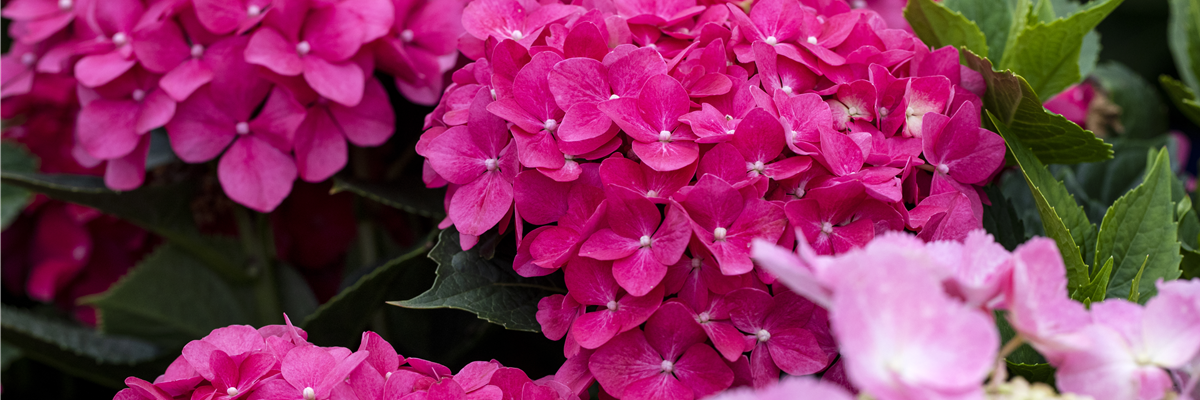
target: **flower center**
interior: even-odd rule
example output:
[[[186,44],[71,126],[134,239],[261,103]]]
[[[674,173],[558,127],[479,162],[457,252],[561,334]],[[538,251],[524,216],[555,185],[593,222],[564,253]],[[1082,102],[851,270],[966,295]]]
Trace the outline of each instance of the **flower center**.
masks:
[[[639,245],[641,248],[645,248],[650,247],[651,243],[651,237],[648,235],[644,235],[639,238]]]
[[[36,60],[36,56],[32,53],[28,53],[23,54],[20,59],[21,63],[25,65],[32,65]]]
[[[311,387],[306,387],[302,392],[304,400],[314,400],[316,399],[316,395],[315,390]]]
[[[385,375],[385,380],[388,379],[390,379],[390,375],[391,377],[393,373],[391,372],[387,372]]]
[[[490,95],[492,99],[493,100],[497,100],[497,94],[495,90],[496,89],[489,89]]]
[[[201,57],[204,53],[205,47],[199,44],[195,44],[190,48],[190,53],[193,58],[197,58]]]
[[[614,300],[610,300],[606,305],[607,309],[611,311],[615,311],[619,308],[619,304]]]
[[[700,323],[705,323],[709,322],[711,318],[710,314],[706,311],[703,312],[702,312],[698,315],[698,319]]]
[[[659,197],[659,193],[655,190],[649,190],[646,194],[647,197]]]
[[[523,33],[519,30],[513,30],[511,34],[511,38],[518,41],[524,38],[524,37]]]
[[[674,369],[674,365],[672,361],[668,360],[663,360],[661,364],[662,371],[669,373],[673,373]]]
[[[86,251],[87,251],[85,246],[80,245],[74,248],[72,252],[73,258],[77,260],[82,260],[86,255]]]
[[[255,5],[250,5],[247,10],[247,15],[251,17],[255,17],[261,14],[263,9],[259,6]]]
[[[701,267],[702,263],[702,259],[700,258],[692,258],[691,261],[691,265],[692,269],[696,269]]]
[[[122,46],[128,43],[128,35],[123,32],[118,32],[112,36],[112,42],[117,46]]]
[[[408,43],[413,41],[414,37],[414,32],[410,29],[404,29],[400,34],[400,38],[403,42]]]
[[[823,222],[821,228],[822,233],[826,234],[827,235],[832,233],[832,229],[833,227],[831,223],[829,222]]]
[[[886,117],[889,113],[888,109],[883,107],[881,107],[878,109],[878,113],[880,117]]]
[[[617,99],[621,97],[616,94],[612,94],[609,98],[609,100]]]
[[[847,110],[848,115],[852,117],[859,117],[861,114],[861,110],[855,106],[849,106]]]
[[[249,133],[250,133],[250,131],[249,126],[247,122],[238,122],[235,126],[235,128],[236,132],[240,135],[245,135]]]
[[[568,154],[564,154],[564,157],[565,161],[572,161],[576,158],[572,155]]]
[[[782,85],[781,89],[784,93],[789,94],[789,95],[793,93],[793,89],[789,86],[785,86],[787,85],[783,86]]]
[[[726,134],[731,135],[735,134],[737,132],[733,129],[727,129],[725,132]]]
[[[71,9],[73,6],[73,1],[71,0],[59,0],[58,2],[58,6],[61,10],[65,11]]]
[[[917,112],[912,106],[906,108],[906,116],[909,118],[916,116]]]
[[[765,342],[771,339],[771,335],[768,331],[764,329],[760,329],[755,335],[757,339],[758,342]]]
[[[135,89],[132,93],[131,95],[134,100],[138,102],[140,102],[145,98],[146,94],[144,90],[140,89]]]
[[[727,233],[727,229],[723,227],[718,227],[714,229],[714,240],[717,241],[724,241],[726,238]]]
[[[949,169],[947,165],[945,164],[940,164],[936,166],[936,170],[941,173],[944,174],[948,174]]]
[[[777,38],[773,36],[768,36],[765,40],[766,43],[773,46],[777,44],[778,42]]]
[[[765,167],[764,163],[761,161],[757,161],[753,163],[747,163],[748,171],[753,172],[760,174],[764,173]]]
[[[311,50],[311,44],[306,41],[300,41],[296,46],[296,50],[299,55],[303,56],[308,54]]]
[[[239,392],[237,388],[235,387],[229,387],[226,392],[228,396],[236,396]]]
[[[661,142],[665,143],[670,142],[671,135],[670,131],[663,130],[665,131],[660,131],[658,139]]]
[[[544,129],[547,131],[552,132],[556,131],[556,130],[558,126],[559,125],[557,121],[553,119],[547,119],[544,123]]]
[[[498,167],[498,159],[495,158],[485,159],[484,163],[487,170],[488,171],[495,171]]]
[[[807,38],[807,42],[811,44],[816,45],[818,42],[817,38],[814,36],[810,36]]]
[[[734,118],[730,115],[726,114],[725,117],[725,119],[728,121],[730,121]]]

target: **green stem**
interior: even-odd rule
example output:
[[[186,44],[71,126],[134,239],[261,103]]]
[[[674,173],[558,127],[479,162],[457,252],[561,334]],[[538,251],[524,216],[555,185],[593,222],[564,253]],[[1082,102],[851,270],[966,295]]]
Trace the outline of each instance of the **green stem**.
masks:
[[[248,274],[254,278],[254,295],[256,302],[257,320],[262,325],[282,323],[282,307],[273,262],[274,249],[271,243],[270,231],[265,214],[256,214],[256,221],[251,218],[250,211],[242,207],[237,207],[234,213],[243,247],[250,261]]]

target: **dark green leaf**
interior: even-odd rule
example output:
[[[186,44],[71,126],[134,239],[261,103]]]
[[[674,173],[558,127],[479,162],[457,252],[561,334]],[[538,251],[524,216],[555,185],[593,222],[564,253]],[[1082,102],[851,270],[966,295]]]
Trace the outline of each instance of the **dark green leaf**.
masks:
[[[974,22],[986,37],[988,49],[988,56],[994,59],[1000,59],[1005,50],[1011,33],[1014,38],[1024,26],[1024,20],[1030,7],[1029,0],[945,0],[941,3],[951,10],[959,12],[968,19]],[[1016,18],[1019,14],[1020,18]]]
[[[1121,108],[1120,120],[1124,130],[1121,134],[1121,138],[1147,139],[1161,136],[1167,134],[1167,110],[1155,88],[1130,69],[1116,62],[1107,62],[1094,71],[1093,76],[1108,94],[1110,100]]]
[[[4,342],[0,342],[0,371],[5,371],[15,361],[21,358],[23,355],[20,349]]]
[[[1194,91],[1185,86],[1179,81],[1163,74],[1160,78],[1160,82],[1166,91],[1168,96],[1179,110],[1195,124],[1200,125],[1200,99],[1197,99]]]
[[[422,246],[377,268],[321,306],[301,323],[302,327],[308,331],[310,341],[322,345],[339,345],[348,346],[353,344],[376,310],[383,305],[387,291],[404,271],[411,268],[432,268],[434,263],[425,257],[427,246]]]
[[[1200,91],[1200,0],[1169,0],[1171,12],[1168,28],[1168,43],[1175,60],[1177,68],[1184,83],[1193,91]],[[1200,120],[1193,119],[1198,125],[1200,125]]]
[[[1067,270],[1068,284],[1068,291],[1074,291],[1089,282],[1088,267],[1084,262],[1080,250],[1092,249],[1096,239],[1095,226],[1088,220],[1083,210],[1068,192],[1062,183],[1054,179],[1053,175],[1037,160],[1020,139],[1011,134],[1009,129],[989,113],[989,117],[1007,143],[1010,152],[1023,173],[1037,206],[1046,234],[1055,241],[1062,255]]]
[[[315,312],[319,304],[307,281],[292,267],[288,265],[280,265],[277,269],[280,300],[283,312],[293,319],[301,321]]]
[[[5,306],[0,306],[3,318],[0,322],[4,344],[19,348],[23,355],[71,374],[113,387],[123,386],[123,380],[129,376],[138,376],[151,379],[162,372],[176,355],[163,355],[154,344],[128,337],[102,334],[77,324],[48,318],[20,309]]]
[[[189,205],[195,188],[188,182],[164,186],[144,186],[133,191],[119,192],[108,189],[100,177],[72,175],[51,175],[5,171],[0,172],[3,183],[27,188],[59,200],[76,203],[94,208],[132,222],[165,238],[180,248],[189,252],[227,279],[240,282],[249,281],[250,277],[245,272],[245,254],[240,248],[228,244],[236,242],[227,238],[202,236],[197,229]]]
[[[983,188],[992,205],[985,205],[982,224],[986,231],[994,236],[996,241],[1010,251],[1014,250],[1019,244],[1023,243],[1028,239],[1025,235],[1025,226],[1017,214],[1011,202],[1004,195],[998,186],[988,186]]]
[[[988,52],[988,43],[983,33],[977,25],[958,12],[951,10],[944,5],[930,0],[911,0],[904,11],[904,15],[912,27],[914,31],[923,42],[934,48],[940,48],[946,46],[965,47],[980,55],[987,56]]]
[[[1182,257],[1181,265],[1180,265],[1182,272],[1181,279],[1191,279],[1200,278],[1200,252],[1193,250],[1181,249]]]
[[[1131,302],[1139,302],[1141,295],[1138,289],[1144,272],[1149,261],[1149,257],[1147,256],[1146,260],[1145,260],[1135,276],[1131,283],[1130,292],[1127,300]]]
[[[26,206],[33,196],[26,188],[0,183],[0,229],[4,229],[9,226]],[[38,161],[36,157],[20,146],[11,142],[5,141],[0,143],[0,171],[9,172],[20,172],[29,173],[36,172],[38,165]]]
[[[1043,164],[1070,164],[1100,161],[1112,158],[1111,146],[1095,136],[1092,132],[1083,129],[1059,115],[1046,111],[1033,90],[1025,80],[1009,71],[997,72],[993,70],[990,61],[966,51],[967,66],[981,73],[989,89],[983,99],[985,109],[995,116],[1008,128],[1010,133],[1022,141]]]
[[[1141,266],[1146,263],[1145,280],[1140,282],[1139,290],[1147,299],[1154,294],[1154,282],[1160,278],[1170,280],[1179,277],[1180,249],[1175,222],[1175,205],[1171,198],[1171,181],[1174,177],[1170,170],[1168,153],[1165,149],[1156,153],[1152,150],[1149,156],[1153,161],[1153,168],[1149,170],[1142,184],[1117,200],[1107,212],[1097,236],[1096,260],[1114,257],[1113,275],[1110,279],[1107,297],[1127,298],[1131,292],[1130,287]]]
[[[445,189],[427,189],[420,180],[398,182],[385,184],[363,181],[348,177],[334,177],[333,193],[348,191],[385,205],[435,219],[439,219],[445,216],[443,200],[445,196]]]
[[[1087,8],[1068,17],[1045,23],[1040,21],[1027,27],[1015,38],[1016,44],[1011,50],[1005,52],[999,64],[1002,69],[1009,69],[1023,76],[1029,83],[1034,92],[1041,94],[1043,100],[1049,98],[1081,80],[1079,61],[1084,37],[1124,0],[1103,0],[1098,2],[1092,2]]]
[[[1015,363],[1007,360],[1007,367],[1009,375],[1014,376],[1019,376],[1031,383],[1044,383],[1052,387],[1055,386],[1055,377],[1056,369],[1047,363],[1031,364]]]
[[[512,262],[481,258],[476,249],[461,251],[457,230],[452,228],[442,231],[438,243],[428,256],[438,263],[437,275],[432,288],[413,299],[388,303],[407,308],[454,308],[472,312],[481,318],[509,329],[536,332],[541,329],[535,317],[538,302],[546,296],[557,293],[566,293],[563,289],[546,279],[521,277],[513,271]]]
[[[172,244],[164,244],[104,293],[84,300],[98,309],[101,330],[107,333],[132,336],[147,340],[167,348],[181,346],[188,341],[205,336],[213,329],[230,325],[252,323],[251,314],[241,305],[235,289],[191,255]]]

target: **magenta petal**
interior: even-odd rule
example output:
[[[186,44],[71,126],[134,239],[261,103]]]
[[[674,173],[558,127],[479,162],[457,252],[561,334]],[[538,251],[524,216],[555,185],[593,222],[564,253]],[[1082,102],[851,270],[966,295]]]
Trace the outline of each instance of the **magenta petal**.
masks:
[[[597,103],[591,103],[581,102],[568,109],[556,133],[561,140],[572,142],[582,142],[600,137],[609,131],[613,121],[607,115],[598,108]]]
[[[590,103],[594,104],[608,99],[610,93],[609,84],[607,80],[608,70],[601,62],[592,59],[572,58],[556,63],[548,77],[549,89],[553,95],[556,102],[561,109],[567,110],[579,104]]]
[[[111,159],[121,157],[131,152],[137,145],[142,136],[136,133],[136,125],[139,112],[139,104],[129,100],[120,100],[98,99],[84,106],[79,115],[77,124],[78,138],[84,149],[92,156],[101,159]]]
[[[831,360],[821,349],[815,336],[807,330],[801,329],[785,329],[771,331],[771,338],[766,344],[766,350],[770,351],[772,360],[785,372],[792,375],[808,375],[824,370]]]
[[[558,221],[567,211],[568,206],[567,197],[571,187],[570,183],[557,182],[536,171],[526,170],[517,175],[514,187],[516,209],[524,220],[536,225],[545,225]]]
[[[140,110],[137,121],[135,125],[135,129],[138,134],[144,134],[156,128],[161,127],[168,123],[174,115],[176,110],[176,102],[162,90],[153,90],[147,94],[145,98],[140,105]]]
[[[732,384],[734,377],[733,371],[722,361],[720,357],[709,345],[702,343],[697,343],[688,348],[676,363],[675,375],[684,386],[691,389],[697,399],[705,397],[728,388]]]
[[[662,264],[667,265],[676,263],[683,254],[692,235],[686,212],[678,205],[669,205],[667,211],[666,217],[652,238],[652,245],[651,249],[655,260]]]
[[[650,167],[657,171],[666,172],[680,170],[694,163],[699,155],[699,145],[694,142],[681,140],[679,141],[664,142],[658,141],[648,142],[635,141],[632,145],[633,151]]]
[[[366,83],[361,101],[355,106],[350,107],[339,104],[330,104],[330,110],[348,140],[358,146],[377,146],[384,143],[393,133],[395,129],[395,115],[383,86],[376,78],[371,77]]]
[[[214,103],[207,91],[189,98],[180,105],[175,116],[166,126],[172,146],[176,154],[184,161],[194,163],[208,161],[217,156],[236,136],[236,122]]]
[[[308,387],[319,388],[323,378],[337,365],[337,360],[324,349],[314,346],[300,346],[289,351],[282,361],[281,374],[284,379],[294,387],[302,389]]]
[[[512,184],[508,182],[498,173],[485,173],[478,179],[461,187],[454,195],[451,201],[448,214],[460,232],[473,235],[481,235],[500,221],[513,205],[513,191]]]
[[[296,132],[295,155],[300,177],[309,182],[317,182],[325,180],[344,167],[347,161],[347,147],[346,142],[336,124],[332,119],[326,108],[318,106],[310,109],[307,116]]]
[[[650,345],[641,330],[632,330],[615,338],[607,345],[593,353],[588,363],[589,368],[603,387],[618,397],[622,397],[631,383],[645,379],[649,379],[661,373],[661,363],[662,359]]]
[[[653,135],[657,137],[660,132],[673,130],[679,123],[679,117],[689,112],[690,102],[686,89],[676,80],[668,75],[658,75],[650,78],[643,87],[638,99],[638,106],[641,111],[640,115],[648,125]]]
[[[829,129],[824,129],[820,131],[821,143],[821,153],[826,165],[835,175],[842,176],[857,172],[862,168],[865,158],[861,148],[848,136]]]
[[[269,212],[275,209],[288,195],[297,176],[297,169],[291,157],[267,143],[252,136],[239,138],[226,152],[218,165],[218,176],[224,190],[231,199],[252,209],[262,212]]]
[[[172,19],[143,26],[133,33],[131,44],[132,49],[143,67],[150,71],[157,73],[165,73],[173,69],[178,65],[188,59],[189,53],[189,47],[179,26]]]
[[[644,84],[650,77],[667,73],[666,62],[658,51],[651,48],[643,47],[632,51],[623,57],[618,59],[609,65],[609,81],[613,93],[623,98],[638,96]]]
[[[606,309],[584,314],[578,317],[572,325],[571,331],[580,346],[586,349],[595,349],[607,343],[615,336],[620,333],[621,327],[617,320],[617,315]]]
[[[621,396],[630,399],[654,399],[677,400],[692,400],[694,395],[690,389],[672,376],[673,375],[663,373],[647,378],[635,381],[630,384],[625,389]]]
[[[347,107],[357,106],[362,100],[365,81],[364,73],[357,63],[350,61],[345,61],[334,63],[315,56],[310,56],[302,58],[303,64],[305,81],[310,85],[312,89],[322,96]]]
[[[710,322],[700,324],[713,343],[715,347],[726,360],[733,361],[737,360],[745,351],[745,344],[744,335],[733,326],[727,322]]]
[[[661,282],[667,271],[667,266],[654,259],[651,251],[644,249],[638,249],[630,255],[615,261],[613,267],[613,275],[619,285],[633,296],[645,296],[649,293]]]
[[[261,65],[280,75],[293,76],[301,74],[306,66],[297,53],[295,45],[274,29],[264,27],[253,34],[245,50],[245,61],[251,64]]]
[[[678,358],[694,344],[703,343],[706,338],[705,332],[693,317],[693,311],[683,304],[678,302],[666,302],[646,322],[645,333],[646,339],[657,352],[667,359],[673,360]]]
[[[599,260],[615,260],[629,256],[639,249],[639,242],[637,238],[631,238],[620,235],[609,229],[601,229],[590,236],[581,246],[578,255]]]
[[[778,120],[762,109],[754,109],[740,122],[734,135],[732,143],[742,154],[748,162],[753,163],[758,162],[767,163],[777,158],[785,147],[784,132]]]
[[[214,71],[205,63],[197,59],[193,59],[184,62],[164,75],[159,82],[160,88],[169,95],[176,101],[182,102],[191,96],[197,89],[211,81],[214,76]]]
[[[75,65],[75,76],[83,86],[96,87],[109,83],[135,66],[137,61],[123,56],[118,50],[107,53],[82,57]]]

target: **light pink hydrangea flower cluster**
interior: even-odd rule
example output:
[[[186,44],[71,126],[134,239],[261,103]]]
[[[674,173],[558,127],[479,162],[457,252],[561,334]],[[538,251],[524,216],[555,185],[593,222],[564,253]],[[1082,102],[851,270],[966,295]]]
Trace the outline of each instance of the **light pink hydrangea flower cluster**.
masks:
[[[73,154],[85,166],[105,165],[105,181],[112,189],[129,190],[142,185],[151,129],[166,126],[175,153],[186,162],[199,163],[219,157],[218,176],[229,197],[257,211],[271,211],[287,196],[296,177],[312,182],[323,181],[347,164],[347,141],[363,147],[382,144],[394,132],[395,118],[383,85],[373,74],[377,69],[393,76],[402,93],[415,102],[433,105],[442,88],[442,73],[453,68],[458,56],[454,47],[461,32],[462,1],[388,0],[332,0],[310,1],[259,0],[15,0],[7,3],[1,15],[13,21],[9,30],[16,43],[3,58],[3,100],[6,116],[21,104],[42,98],[45,86],[74,86],[80,105]]]
[[[367,400],[419,399],[442,400],[563,400],[569,398],[567,387],[551,376],[533,381],[520,369],[505,367],[495,361],[469,363],[456,373],[437,363],[416,358],[404,358],[385,340],[374,332],[364,332],[357,352],[341,347],[320,347],[307,342],[307,333],[289,325],[271,325],[256,329],[250,326],[238,325],[216,329],[204,338],[190,342],[164,373],[151,383],[133,376],[126,379],[127,388],[117,394],[113,400],[234,399],[261,400]]]
[[[1004,141],[980,126],[982,83],[980,75],[959,65],[957,50],[949,47],[933,51],[905,29],[888,29],[881,16],[838,0],[766,0],[755,2],[748,13],[735,4],[702,5],[692,0],[602,0],[561,3],[556,1],[474,0],[463,11],[463,25],[470,36],[459,47],[474,62],[455,72],[416,149],[425,159],[425,182],[431,187],[447,186],[445,227],[456,226],[464,249],[473,247],[486,231],[515,229],[519,245],[514,267],[523,276],[541,276],[563,268],[569,294],[544,298],[537,314],[547,338],[564,339],[569,368],[587,370],[574,387],[585,387],[594,376],[608,393],[620,398],[697,399],[735,384],[767,385],[784,372],[800,376],[826,370],[837,356],[824,309],[771,283],[775,278],[756,271],[748,253],[752,238],[788,244],[800,234],[822,254],[841,253],[866,244],[881,232],[907,229],[927,240],[960,239],[981,226],[983,200],[978,190],[1003,166]]]
[[[1022,340],[1030,344],[1056,368],[1057,387],[1062,391],[1090,396],[1096,400],[1159,399],[1169,392],[1190,393],[1197,383],[1196,366],[1200,364],[1200,280],[1157,282],[1158,293],[1143,306],[1121,299],[1109,299],[1086,306],[1068,297],[1065,267],[1053,239],[1035,238],[1009,253],[982,230],[970,232],[963,242],[947,241],[924,242],[906,233],[887,233],[864,247],[836,256],[820,256],[802,239],[796,252],[759,239],[753,245],[753,258],[790,288],[829,310],[829,317],[849,382],[857,389],[880,400],[983,398],[983,383],[997,363],[999,333],[993,322],[993,311],[1006,310],[1006,318]],[[1171,377],[1172,373],[1184,376],[1178,388]]]

